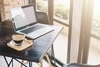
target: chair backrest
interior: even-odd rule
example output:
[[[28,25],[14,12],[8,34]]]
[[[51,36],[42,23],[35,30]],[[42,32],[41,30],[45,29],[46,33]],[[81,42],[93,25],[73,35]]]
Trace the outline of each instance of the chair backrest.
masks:
[[[37,11],[36,13],[37,21],[38,22],[44,24],[50,24],[48,16],[46,12]]]

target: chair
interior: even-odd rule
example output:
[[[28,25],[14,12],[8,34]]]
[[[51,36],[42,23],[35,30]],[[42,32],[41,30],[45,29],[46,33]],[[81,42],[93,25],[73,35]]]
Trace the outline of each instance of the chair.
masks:
[[[44,12],[38,11],[36,12],[37,22],[44,24],[46,24],[50,25],[49,19],[47,14]]]
[[[64,67],[100,67],[99,63],[98,65],[92,65],[86,64],[74,63],[70,63],[63,66]]]
[[[49,19],[46,13],[45,12],[37,11],[36,14],[37,22],[40,23],[50,25]],[[47,60],[47,62],[48,62],[51,67],[52,65],[49,58],[48,54],[48,52],[45,56]],[[43,62],[41,60],[40,65],[40,67],[43,67]],[[24,60],[22,60],[22,63],[24,63]],[[20,66],[23,67],[23,65]],[[49,51],[49,50],[48,49],[48,51]]]

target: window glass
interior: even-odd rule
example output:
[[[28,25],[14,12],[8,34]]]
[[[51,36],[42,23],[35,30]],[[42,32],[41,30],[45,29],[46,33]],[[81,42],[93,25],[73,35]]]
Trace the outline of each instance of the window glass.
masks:
[[[95,39],[94,37],[91,37],[90,39],[90,43],[89,50],[88,63],[89,64],[95,65],[100,63],[100,59],[99,61],[100,55],[100,39],[99,41],[100,33],[100,6],[99,8],[100,4],[100,0],[94,0],[94,6],[93,19],[92,23],[91,32],[94,36],[96,35]],[[98,38],[98,39],[97,40],[97,38]],[[95,60],[97,61],[94,61]]]
[[[69,19],[69,12],[70,4],[70,0],[54,0],[54,15],[56,19],[59,19],[63,21],[64,22],[65,21],[65,23],[69,23],[67,22],[66,21],[70,20]]]
[[[92,31],[91,30],[92,34],[94,34],[100,37],[100,6],[99,8],[100,4],[100,0],[95,0],[94,5],[94,11],[93,16],[92,29],[91,27]]]
[[[48,0],[36,0],[37,6],[37,10],[42,10],[40,11],[48,12]]]

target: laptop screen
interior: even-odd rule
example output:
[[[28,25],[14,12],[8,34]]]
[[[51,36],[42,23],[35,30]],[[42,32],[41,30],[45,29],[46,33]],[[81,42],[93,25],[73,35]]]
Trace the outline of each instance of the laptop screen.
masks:
[[[28,7],[24,6],[26,7],[23,6],[22,7],[18,7],[10,9],[11,17],[12,17],[12,21],[14,25],[15,30],[17,30],[24,27],[28,25],[36,22],[36,19],[34,10],[33,6],[26,6]]]
[[[23,11],[29,23],[29,24],[34,23],[36,22],[36,18],[34,8],[32,5],[28,5],[26,6],[22,6]]]

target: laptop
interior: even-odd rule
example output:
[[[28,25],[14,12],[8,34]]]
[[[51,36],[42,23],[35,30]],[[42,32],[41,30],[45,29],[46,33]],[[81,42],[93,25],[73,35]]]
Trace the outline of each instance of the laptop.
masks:
[[[31,39],[35,39],[48,33],[54,30],[54,28],[49,25],[43,24],[38,23],[36,19],[35,11],[33,5],[26,5],[24,6],[18,7],[10,9],[10,12],[13,26],[15,32],[18,33],[24,34],[25,36],[31,38]]]

